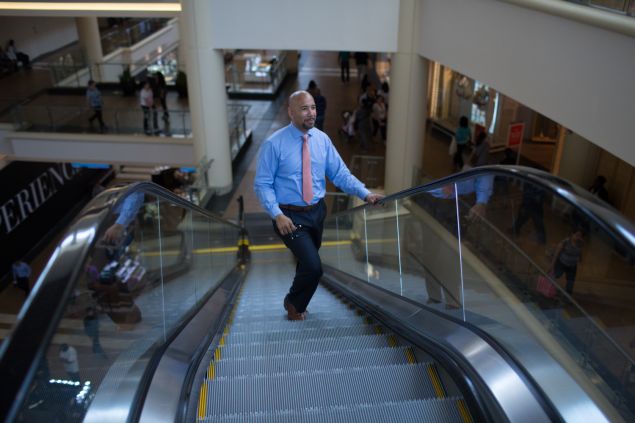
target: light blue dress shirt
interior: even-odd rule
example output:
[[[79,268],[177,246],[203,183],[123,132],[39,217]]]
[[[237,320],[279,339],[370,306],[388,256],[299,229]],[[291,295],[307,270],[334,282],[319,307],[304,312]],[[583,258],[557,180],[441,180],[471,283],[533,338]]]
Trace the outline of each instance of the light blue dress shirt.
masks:
[[[26,278],[30,277],[31,273],[31,269],[29,265],[24,262],[21,261],[14,263],[12,267],[14,279],[21,278]]]
[[[470,179],[464,180],[457,183],[456,187],[458,195],[462,195],[476,193],[476,204],[487,204],[493,192],[494,176],[486,174],[474,177]],[[438,188],[428,192],[433,196],[439,198],[454,198],[454,193],[448,194],[443,191],[443,188]]]
[[[296,128],[292,123],[272,134],[261,146],[258,161],[254,187],[257,196],[262,206],[272,218],[282,213],[278,204],[287,204],[301,206],[307,205],[302,196],[302,156],[303,132]],[[344,163],[329,137],[323,132],[315,128],[308,130],[311,163],[313,198],[309,204],[314,204],[324,197],[326,189],[326,176],[335,185],[346,193],[365,199],[370,192],[356,177],[352,175]]]
[[[121,225],[126,226],[132,222],[135,218],[139,210],[144,202],[144,192],[138,191],[127,196],[114,211],[115,213],[119,213],[116,223]]]

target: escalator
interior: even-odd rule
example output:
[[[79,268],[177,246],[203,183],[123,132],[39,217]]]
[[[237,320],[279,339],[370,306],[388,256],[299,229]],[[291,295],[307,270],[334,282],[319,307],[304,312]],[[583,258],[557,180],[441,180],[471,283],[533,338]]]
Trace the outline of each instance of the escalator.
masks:
[[[436,365],[429,357],[417,359],[413,347],[400,343],[395,335],[325,289],[319,289],[311,302],[308,321],[300,322],[287,321],[279,303],[288,290],[292,272],[279,272],[279,264],[255,263],[225,330],[224,336],[215,351],[215,359],[211,361],[201,392],[199,421],[385,421],[389,420],[463,422],[472,421],[464,402],[459,396],[449,396],[440,379]],[[261,261],[258,254],[253,261]],[[287,253],[276,253],[284,258]]]
[[[380,206],[355,208],[328,216],[321,253],[325,274],[304,322],[288,322],[281,304],[293,275],[293,258],[272,235],[267,217],[230,222],[219,218],[152,184],[143,183],[101,194],[84,211],[57,248],[7,340],[0,346],[0,376],[5,394],[1,398],[2,421],[422,421],[633,421],[634,361],[628,348],[630,328],[611,326],[611,317],[628,315],[634,289],[635,231],[631,224],[606,205],[568,183],[541,172],[517,167],[486,167],[465,172],[390,196]],[[573,232],[581,232],[584,242],[574,283],[567,285],[550,264],[561,255],[552,249]]]

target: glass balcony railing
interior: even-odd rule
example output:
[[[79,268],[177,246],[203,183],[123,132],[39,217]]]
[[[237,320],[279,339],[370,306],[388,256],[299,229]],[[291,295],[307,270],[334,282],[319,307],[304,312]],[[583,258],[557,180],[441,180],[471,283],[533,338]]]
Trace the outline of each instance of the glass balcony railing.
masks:
[[[164,118],[164,111],[159,108],[146,117],[141,109],[103,108],[102,115],[106,128],[102,131],[97,120],[89,121],[94,112],[87,106],[42,106],[18,105],[12,109],[11,114],[15,128],[19,131],[80,133],[101,132],[115,134],[148,134],[175,137],[182,137],[191,135],[191,117],[189,111],[175,110],[168,110],[169,118]],[[143,123],[147,119],[147,128]]]
[[[495,167],[466,172],[387,199],[381,206],[352,209],[326,218],[322,255],[323,263],[351,276],[478,327],[496,339],[525,367],[548,396],[557,396],[559,388],[543,367],[535,363],[535,350],[546,351],[592,397],[596,399],[607,415],[621,415],[624,421],[635,421],[635,363],[631,348],[635,338],[635,235],[634,227],[606,205],[587,194],[580,196],[575,188],[542,172],[520,169],[516,174]]]
[[[141,109],[103,108],[102,117],[106,127],[103,131],[96,119],[92,121],[88,120],[95,114],[91,108],[84,106],[50,106],[12,105],[7,102],[7,110],[0,121],[7,120],[12,122],[18,131],[41,132],[88,133],[133,134],[160,135],[170,137],[183,137],[190,136],[192,132],[191,116],[189,110],[168,110],[168,116],[160,107],[146,116]],[[250,107],[245,105],[228,105],[227,109],[232,157],[236,156],[246,141],[248,134],[246,119]],[[144,124],[147,119],[147,128]]]

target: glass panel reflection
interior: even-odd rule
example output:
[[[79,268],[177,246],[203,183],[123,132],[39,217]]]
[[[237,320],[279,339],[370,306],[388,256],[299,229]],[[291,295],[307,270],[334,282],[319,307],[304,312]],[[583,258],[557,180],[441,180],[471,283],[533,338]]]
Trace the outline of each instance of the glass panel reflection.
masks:
[[[174,204],[170,201],[139,192],[128,195],[108,216],[83,267],[52,341],[38,367],[37,373],[16,419],[23,422],[57,420],[67,422],[87,420],[100,421],[104,410],[108,410],[108,421],[126,421],[147,367],[157,351],[178,329],[186,317],[236,264],[236,244],[239,228],[230,224]],[[77,233],[66,236],[65,245],[86,242],[96,234]],[[117,407],[112,407],[113,395],[117,395]]]
[[[529,369],[538,351],[557,357],[562,366],[592,398],[602,394],[623,416],[633,417],[632,405],[635,401],[635,368],[632,351],[635,316],[631,308],[635,284],[635,260],[632,247],[610,235],[600,221],[594,220],[555,191],[528,178],[507,174],[479,173],[396,200],[386,202],[380,207],[368,207],[338,214],[328,219],[326,225],[337,229],[329,238],[350,239],[350,248],[342,245],[336,256],[324,255],[325,263],[357,278],[478,326],[494,337]],[[555,388],[548,374],[532,375],[547,393],[553,393]]]

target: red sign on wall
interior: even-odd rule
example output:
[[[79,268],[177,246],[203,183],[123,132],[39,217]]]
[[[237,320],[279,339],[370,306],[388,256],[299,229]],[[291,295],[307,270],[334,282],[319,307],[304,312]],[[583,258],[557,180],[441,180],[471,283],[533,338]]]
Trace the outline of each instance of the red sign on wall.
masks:
[[[524,132],[524,128],[525,124],[521,122],[519,123],[513,123],[509,125],[507,141],[507,147],[517,146],[521,144],[523,139]]]

